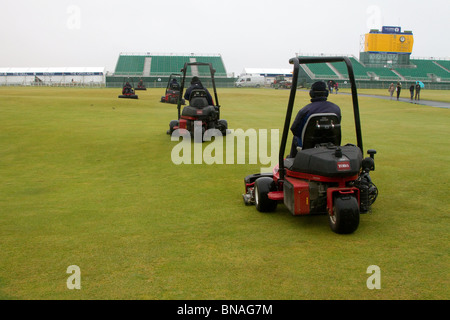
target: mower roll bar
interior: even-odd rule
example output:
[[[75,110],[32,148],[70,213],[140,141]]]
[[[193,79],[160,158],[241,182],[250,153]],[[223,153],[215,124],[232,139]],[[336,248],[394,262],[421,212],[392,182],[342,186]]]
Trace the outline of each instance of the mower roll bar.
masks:
[[[294,65],[293,74],[293,80],[291,88],[282,137],[279,154],[279,174],[280,180],[284,180],[285,171],[284,164],[284,154],[286,146],[292,114],[295,98],[297,87],[300,64],[324,63],[339,62],[345,62],[348,72],[351,88],[356,135],[357,139],[357,145],[363,154],[363,148],[358,101],[356,84],[352,64],[348,57],[343,56],[341,57],[295,57],[290,59],[289,63]]]
[[[170,74],[168,83],[167,84],[166,88],[166,92],[168,91],[172,78],[180,77],[181,79],[181,74],[175,73],[171,73],[173,74]]]
[[[122,88],[123,87],[124,87],[126,83],[127,82],[131,82],[130,84],[130,86],[132,82],[132,86],[133,90],[135,88],[134,83],[134,81],[132,77],[124,77],[123,82]]]
[[[211,63],[193,62],[188,62],[190,63],[185,63],[183,68],[179,71],[183,74],[181,85],[180,92],[177,103],[178,115],[178,119],[182,118],[181,117],[180,111],[181,107],[181,103],[184,87],[185,80],[188,66],[209,66],[211,77],[212,83],[215,99],[216,105],[219,109],[219,119],[220,117],[220,107],[217,94],[214,76],[214,75],[216,71],[215,68],[214,70]]]

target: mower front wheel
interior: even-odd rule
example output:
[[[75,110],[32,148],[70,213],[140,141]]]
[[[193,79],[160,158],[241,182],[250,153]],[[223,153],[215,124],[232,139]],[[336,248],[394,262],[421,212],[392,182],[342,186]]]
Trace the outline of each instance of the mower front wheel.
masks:
[[[221,132],[223,136],[225,136],[227,135],[228,125],[227,120],[223,119],[219,119],[221,120],[218,120],[218,128]]]
[[[329,220],[330,226],[333,232],[340,234],[349,234],[354,232],[359,226],[360,214],[358,202],[356,198],[352,196],[339,196],[335,197],[333,207],[333,215],[329,214]]]
[[[273,179],[268,177],[260,177],[255,182],[254,192],[256,209],[261,212],[272,212],[276,209],[277,205],[277,201],[272,200],[268,198],[268,193],[272,190]]]
[[[175,120],[171,120],[173,121],[170,121],[169,126],[169,130],[167,130],[167,134],[171,135],[175,129],[173,129],[179,125],[179,121]]]

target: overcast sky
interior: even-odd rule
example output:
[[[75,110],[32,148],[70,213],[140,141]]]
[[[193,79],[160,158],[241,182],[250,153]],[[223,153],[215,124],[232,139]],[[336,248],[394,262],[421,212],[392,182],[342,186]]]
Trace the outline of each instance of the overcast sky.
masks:
[[[120,52],[221,54],[228,73],[240,73],[245,67],[262,68],[290,68],[288,60],[297,53],[308,54],[351,54],[358,57],[361,50],[361,37],[372,28],[381,29],[382,25],[402,27],[402,31],[411,30],[414,35],[413,57],[450,57],[450,0],[371,0],[315,0],[311,1],[289,0],[120,0],[2,0],[0,11],[0,67],[104,67],[113,72]]]

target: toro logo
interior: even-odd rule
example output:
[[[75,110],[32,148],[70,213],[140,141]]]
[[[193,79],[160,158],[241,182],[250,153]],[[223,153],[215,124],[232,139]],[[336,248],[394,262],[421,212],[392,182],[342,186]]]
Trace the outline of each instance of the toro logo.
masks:
[[[350,162],[348,161],[344,161],[342,162],[338,162],[337,165],[337,170],[340,171],[346,171],[350,170]]]
[[[197,110],[196,113],[198,115],[202,115],[203,114],[202,110]]]

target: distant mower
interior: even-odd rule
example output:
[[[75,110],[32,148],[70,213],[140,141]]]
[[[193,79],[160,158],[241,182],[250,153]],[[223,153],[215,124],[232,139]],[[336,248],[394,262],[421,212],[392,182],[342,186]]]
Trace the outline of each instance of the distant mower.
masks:
[[[368,212],[378,195],[378,189],[372,182],[369,173],[375,169],[374,157],[376,150],[368,150],[369,157],[363,158],[363,149],[358,100],[353,69],[350,60],[346,57],[320,57],[300,58],[294,57],[289,62],[294,65],[293,76],[293,83],[291,88],[279,153],[279,164],[274,168],[272,173],[252,174],[244,178],[245,190],[243,196],[245,205],[256,205],[256,209],[261,212],[271,212],[275,210],[278,203],[284,203],[293,215],[328,214],[330,227],[336,234],[351,234],[359,227],[360,214]],[[341,129],[338,116],[330,113],[320,114],[310,116],[302,134],[303,148],[299,148],[294,158],[284,158],[285,151],[296,91],[300,64],[340,62],[345,62],[348,72],[351,85],[354,119],[356,131],[357,146],[352,144],[341,145]]]
[[[136,88],[134,89],[137,90],[147,90],[147,89],[142,79],[140,79]]]
[[[223,119],[220,119],[220,110],[221,108],[219,103],[215,84],[214,75],[215,71],[212,67],[211,63],[192,62],[190,63],[185,63],[183,69],[181,69],[182,75],[180,93],[177,104],[178,116],[178,120],[170,120],[169,129],[166,133],[171,135],[176,129],[186,130],[194,137],[194,130],[196,123],[201,125],[201,136],[203,137],[207,129],[217,129],[224,135],[226,135],[228,127],[227,121]],[[185,106],[181,113],[181,106],[187,70],[188,68],[193,66],[197,67],[202,66],[208,66],[210,73],[215,99],[215,105],[208,104],[206,89],[194,89],[190,94],[189,101],[189,105]]]
[[[180,95],[180,90],[181,86],[179,82],[173,80],[177,80],[177,78],[181,78],[181,75],[176,73],[172,73],[169,78],[164,96],[161,97],[161,102],[165,103],[176,104],[178,103],[178,99]],[[181,99],[181,104],[185,106],[185,98],[184,100],[182,96]]]
[[[274,82],[270,86],[276,89],[282,88],[289,89],[292,87],[292,82],[290,79],[286,78],[282,75],[280,75],[275,77]]]
[[[134,88],[134,84],[133,79],[129,78],[124,78],[123,84],[122,95],[117,96],[120,98],[137,99],[138,99],[138,97],[135,93]]]

